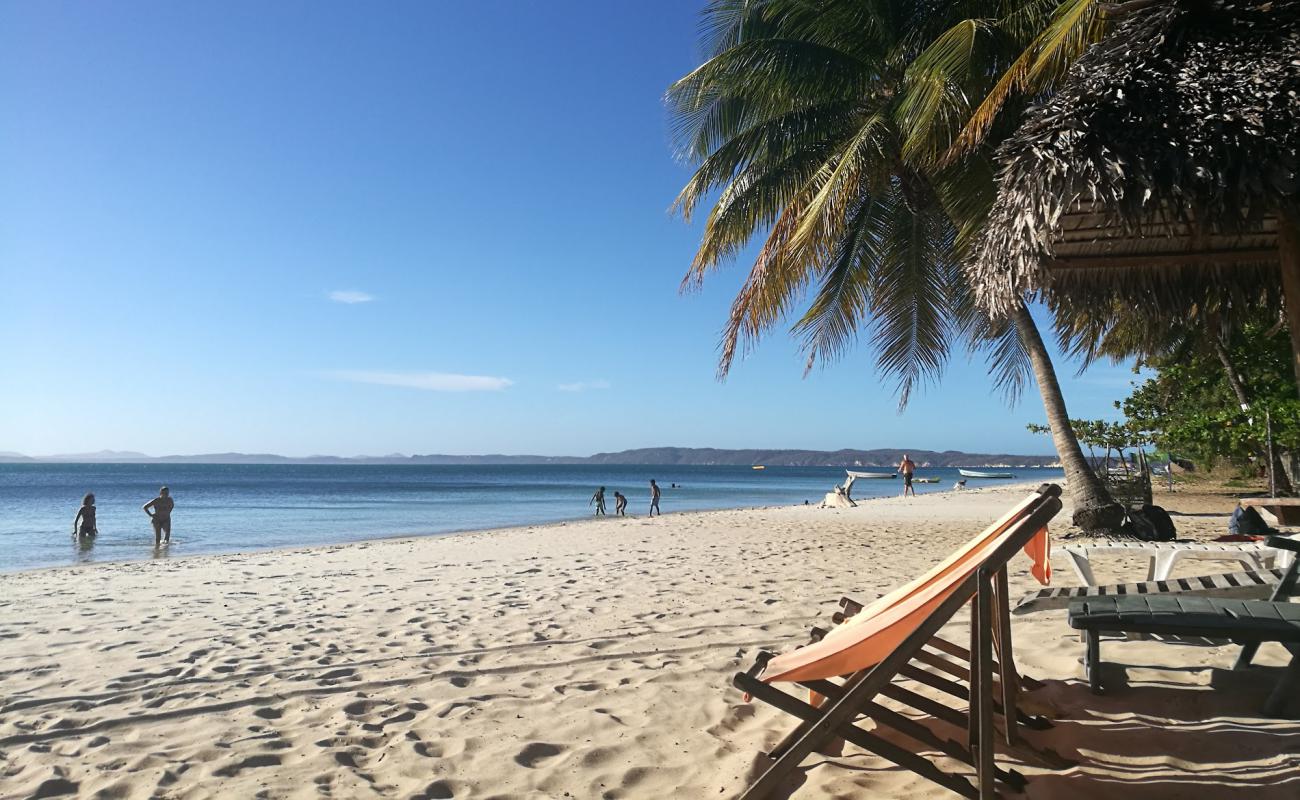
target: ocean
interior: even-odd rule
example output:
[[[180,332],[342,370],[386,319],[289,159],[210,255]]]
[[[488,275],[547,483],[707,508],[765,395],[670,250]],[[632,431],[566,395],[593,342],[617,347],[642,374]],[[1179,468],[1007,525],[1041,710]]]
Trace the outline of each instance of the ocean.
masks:
[[[766,467],[603,465],[234,465],[150,464],[0,464],[0,572],[89,562],[133,560],[337,543],[406,535],[430,535],[581,519],[593,513],[587,502],[598,486],[605,485],[609,514],[614,512],[614,490],[629,497],[628,514],[640,517],[648,511],[650,477],[663,487],[663,512],[816,503],[846,476],[842,468]],[[166,483],[176,502],[171,546],[155,553],[151,526],[141,508]],[[71,536],[73,517],[87,492],[96,494],[99,536],[81,543]],[[853,490],[855,499],[899,494],[902,480],[857,480]],[[979,485],[1060,479],[1060,469],[1016,469],[1016,479],[971,481]],[[918,476],[939,476],[940,483],[916,486],[918,494],[950,489],[958,478],[956,469],[919,469]]]

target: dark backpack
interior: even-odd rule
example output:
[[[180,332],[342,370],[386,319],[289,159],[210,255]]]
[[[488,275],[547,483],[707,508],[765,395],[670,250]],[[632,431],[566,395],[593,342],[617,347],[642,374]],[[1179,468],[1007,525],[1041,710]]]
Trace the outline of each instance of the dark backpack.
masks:
[[[1126,533],[1144,541],[1159,542],[1173,541],[1176,537],[1176,530],[1172,520],[1167,512],[1161,507],[1145,503],[1140,509],[1128,509],[1127,518],[1121,529]]]
[[[1265,521],[1255,508],[1248,506],[1238,506],[1233,512],[1229,522],[1229,533],[1247,536],[1264,536],[1276,533]]]

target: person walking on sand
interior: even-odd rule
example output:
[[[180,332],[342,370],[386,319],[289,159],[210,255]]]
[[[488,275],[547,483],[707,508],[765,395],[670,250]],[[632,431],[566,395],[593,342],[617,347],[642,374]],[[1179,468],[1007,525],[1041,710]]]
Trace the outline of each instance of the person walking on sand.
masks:
[[[142,509],[150,518],[155,535],[155,546],[170,542],[171,524],[171,515],[175,504],[168,487],[164,486],[159,489],[159,496],[143,505]]]
[[[661,514],[659,507],[661,491],[655,480],[651,478],[650,482],[651,494],[650,512],[649,516],[653,517],[657,513]]]
[[[908,454],[904,454],[902,460],[898,466],[898,471],[902,474],[904,481],[904,489],[903,494],[904,498],[910,494],[915,497],[915,491],[913,485],[913,477],[915,469],[915,464],[910,458]]]
[[[97,535],[95,497],[93,493],[88,493],[83,499],[82,505],[74,518],[73,535],[80,537],[92,537]]]
[[[627,498],[616,490],[614,493],[616,504],[616,515],[621,516],[626,516],[625,511],[627,504]]]
[[[595,505],[595,515],[606,515],[605,496],[605,487],[601,486],[593,495],[588,506]]]

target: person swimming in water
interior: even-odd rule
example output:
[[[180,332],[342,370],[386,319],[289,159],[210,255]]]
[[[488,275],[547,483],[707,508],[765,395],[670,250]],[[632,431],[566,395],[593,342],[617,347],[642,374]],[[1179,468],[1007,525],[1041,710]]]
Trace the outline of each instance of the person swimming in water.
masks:
[[[89,493],[83,498],[83,502],[74,519],[73,535],[80,537],[92,537],[97,535],[95,497],[93,493]]]
[[[159,496],[143,505],[142,509],[150,518],[155,535],[155,546],[170,542],[171,524],[171,514],[175,505],[174,500],[170,495],[168,487],[164,486],[159,489]]]

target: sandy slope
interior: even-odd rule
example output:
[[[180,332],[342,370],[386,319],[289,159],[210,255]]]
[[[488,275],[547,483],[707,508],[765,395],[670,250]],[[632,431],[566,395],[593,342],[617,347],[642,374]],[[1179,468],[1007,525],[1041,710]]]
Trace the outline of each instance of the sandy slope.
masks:
[[[787,648],[829,615],[841,593],[871,599],[913,575],[996,516],[1023,493],[1004,489],[868,502],[851,511],[796,507],[671,515],[292,551],[76,567],[0,576],[0,797],[53,796],[62,792],[88,797],[727,797],[755,773],[760,748],[779,739],[789,719],[763,706],[745,704],[728,682],[761,648]],[[1229,647],[1176,647],[1148,642],[1106,642],[1104,656],[1125,666],[1129,687],[1096,699],[1078,682],[1080,645],[1057,610],[1013,619],[1023,671],[1049,682],[1036,699],[1062,713],[1057,726],[1037,740],[1081,760],[1081,766],[1055,775],[1031,768],[1030,798],[1093,798],[1122,790],[1127,798],[1300,797],[1300,725],[1258,718],[1268,681],[1226,671],[1236,651]],[[851,749],[841,759],[810,759],[799,797],[950,797],[920,779]],[[1224,527],[1223,501],[1185,498],[1188,509],[1217,516],[1178,517],[1180,529],[1203,538]],[[1114,561],[1101,575],[1136,577],[1141,565]],[[1033,588],[1021,557],[1012,590]],[[1269,646],[1260,663],[1283,664],[1284,651]],[[1074,580],[1059,563],[1058,579]]]

